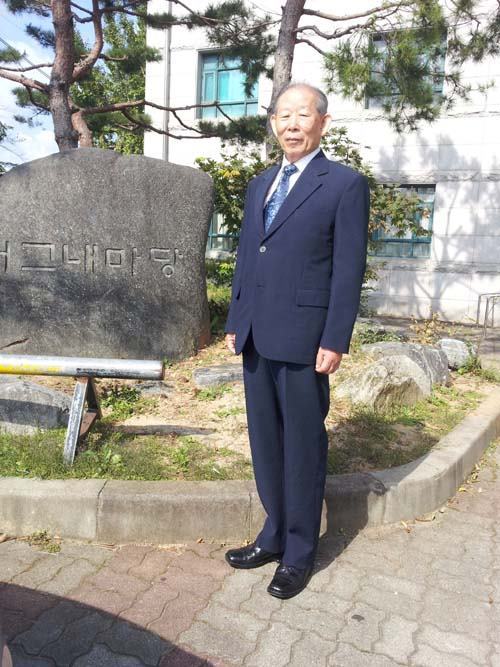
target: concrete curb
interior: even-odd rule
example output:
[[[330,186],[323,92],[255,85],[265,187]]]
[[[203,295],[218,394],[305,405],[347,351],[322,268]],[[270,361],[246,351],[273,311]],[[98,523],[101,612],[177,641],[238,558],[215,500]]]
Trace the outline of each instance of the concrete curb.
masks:
[[[201,482],[146,482],[91,480],[47,480],[12,478],[0,478],[0,531],[19,536],[43,529],[63,537],[110,543],[143,542],[160,544],[195,540],[201,538],[228,541],[240,541],[253,538],[260,528],[264,516],[253,481]],[[325,500],[326,508],[323,525],[328,531],[340,528],[351,529],[409,520],[438,508],[453,495],[469,474],[490,442],[500,435],[500,388],[494,390],[482,404],[438,443],[430,453],[409,464],[369,474],[332,475],[327,478]]]

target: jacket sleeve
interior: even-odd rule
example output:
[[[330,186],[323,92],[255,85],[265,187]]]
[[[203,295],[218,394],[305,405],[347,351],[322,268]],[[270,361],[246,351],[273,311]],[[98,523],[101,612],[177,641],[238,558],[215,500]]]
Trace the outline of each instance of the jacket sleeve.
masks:
[[[346,188],[341,197],[335,217],[334,230],[331,286],[327,317],[320,342],[321,347],[347,354],[359,306],[361,290],[366,264],[370,199],[368,182],[365,176],[358,174]]]
[[[235,333],[235,300],[241,287],[241,280],[243,263],[243,259],[245,251],[245,244],[244,244],[246,228],[248,224],[249,212],[250,193],[252,181],[248,185],[245,199],[243,220],[241,226],[237,251],[235,271],[233,276],[230,306],[224,329],[224,333]]]

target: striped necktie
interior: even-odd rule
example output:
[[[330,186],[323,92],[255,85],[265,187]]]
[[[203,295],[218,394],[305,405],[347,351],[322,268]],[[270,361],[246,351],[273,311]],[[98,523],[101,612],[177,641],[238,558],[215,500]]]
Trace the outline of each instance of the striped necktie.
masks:
[[[266,204],[264,211],[265,232],[268,231],[277,213],[284,201],[288,193],[290,176],[299,170],[294,164],[290,164],[285,166],[277,186],[274,192]]]

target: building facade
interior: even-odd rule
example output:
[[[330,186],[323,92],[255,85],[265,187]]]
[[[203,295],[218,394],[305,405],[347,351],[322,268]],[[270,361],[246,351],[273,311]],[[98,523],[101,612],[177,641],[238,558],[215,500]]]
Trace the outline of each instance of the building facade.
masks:
[[[348,136],[359,144],[360,151],[380,182],[395,183],[418,193],[427,212],[421,223],[433,231],[431,236],[397,239],[391,235],[379,236],[373,261],[377,263],[379,279],[369,303],[378,313],[423,318],[436,313],[440,318],[468,323],[476,321],[479,302],[484,303],[484,293],[500,293],[500,56],[477,63],[466,64],[462,81],[473,85],[493,83],[484,93],[472,92],[470,101],[457,100],[455,106],[433,123],[423,124],[418,131],[398,134],[385,119],[376,98],[359,102],[333,94],[328,97],[334,125],[347,128]],[[176,27],[171,30],[148,32],[148,43],[163,52],[162,62],[147,64],[146,99],[162,105],[188,108],[175,116],[159,110],[151,110],[153,124],[171,132],[175,138],[151,132],[145,137],[145,155],[191,166],[197,156],[219,158],[220,140],[194,138],[195,133],[184,126],[195,126],[199,118],[216,118],[215,108],[195,109],[191,105],[218,100],[228,115],[264,113],[271,96],[271,81],[262,76],[249,97],[244,92],[238,62],[225,59],[209,45],[203,31]],[[297,44],[294,55],[293,79],[322,87],[323,72],[321,55],[306,44]],[[281,0],[262,0],[258,6],[280,16]],[[348,13],[353,6],[345,0],[335,5],[336,14]],[[162,12],[169,3],[153,0],[149,10]],[[495,0],[486,0],[485,7],[494,10]],[[206,3],[196,0],[190,6],[203,8]],[[322,3],[312,1],[307,4],[320,10]],[[374,3],[360,2],[360,9]],[[494,325],[500,326],[499,311]],[[484,317],[484,308],[480,308],[480,319]],[[231,241],[222,240],[228,249]]]

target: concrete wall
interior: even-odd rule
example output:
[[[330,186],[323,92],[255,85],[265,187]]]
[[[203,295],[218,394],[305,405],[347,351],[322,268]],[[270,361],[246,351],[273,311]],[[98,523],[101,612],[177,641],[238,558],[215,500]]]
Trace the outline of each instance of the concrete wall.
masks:
[[[432,185],[436,186],[433,234],[430,257],[423,259],[381,258],[380,280],[371,298],[372,305],[381,313],[425,317],[435,312],[445,319],[468,322],[475,319],[479,293],[500,291],[500,56],[478,64],[468,64],[463,70],[464,84],[495,83],[485,94],[473,92],[469,102],[460,101],[434,124],[425,124],[416,132],[397,135],[376,109],[365,109],[363,104],[335,95],[330,95],[330,108],[336,125],[347,127],[349,136],[360,143],[363,154],[381,181]],[[174,28],[171,32],[170,68],[170,103],[175,106],[195,104],[197,99],[200,51],[210,48],[202,31]],[[159,135],[150,132],[145,139],[145,154],[191,166],[198,155],[218,157],[220,149],[219,140],[186,138],[165,140]],[[299,44],[295,50],[293,78],[322,86],[321,56],[307,45]],[[164,104],[167,67],[164,62],[147,65],[146,98]],[[263,77],[259,83],[259,105],[264,108],[269,102],[272,83]],[[163,31],[148,31],[148,43],[164,49],[168,38]],[[264,0],[258,5],[276,13],[280,11],[281,0]],[[170,117],[170,130],[177,135],[194,135]],[[182,119],[191,125],[196,123],[195,110],[182,112]],[[153,121],[161,127],[165,120],[163,111],[152,111]],[[166,3],[152,0],[150,10],[164,11]],[[349,12],[351,4],[342,0],[335,12]],[[495,0],[484,0],[485,8],[495,8]],[[372,2],[359,2],[359,9],[371,6]],[[205,7],[204,2],[197,0],[191,6]],[[318,0],[307,6],[321,8]],[[500,326],[500,314],[495,323]]]

